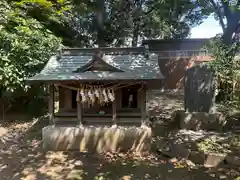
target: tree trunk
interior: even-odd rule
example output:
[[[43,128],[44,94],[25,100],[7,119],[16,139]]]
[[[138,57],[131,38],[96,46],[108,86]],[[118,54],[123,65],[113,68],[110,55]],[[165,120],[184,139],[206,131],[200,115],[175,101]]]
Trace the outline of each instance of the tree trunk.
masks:
[[[140,22],[142,11],[142,7],[143,1],[139,0],[135,0],[133,6],[133,11],[132,9],[133,13],[132,12],[133,20],[133,30],[132,45],[134,47],[136,47],[138,43],[139,37],[140,24],[141,20]]]
[[[238,27],[240,23],[240,11],[231,11],[229,6],[228,6],[224,4],[223,7],[224,7],[224,11],[227,22],[227,25],[224,32],[223,37],[223,42],[226,46],[230,47],[232,44],[234,39],[233,36],[235,32],[237,32]]]
[[[238,21],[237,21],[234,19],[229,22],[228,23],[228,24],[223,35],[223,43],[228,47],[230,47],[232,45],[233,41],[233,36],[236,31],[236,30],[238,26]]]
[[[105,46],[104,33],[104,26],[105,16],[104,18],[105,10],[105,0],[98,0],[96,1],[97,3],[97,10],[96,14],[97,22],[97,43],[99,47],[103,47]]]
[[[132,46],[132,47],[136,47],[138,42],[139,30],[139,26],[138,28],[139,25],[135,22],[134,24],[133,31]]]
[[[235,35],[233,41],[234,39],[234,42],[240,43],[240,19],[236,29]]]

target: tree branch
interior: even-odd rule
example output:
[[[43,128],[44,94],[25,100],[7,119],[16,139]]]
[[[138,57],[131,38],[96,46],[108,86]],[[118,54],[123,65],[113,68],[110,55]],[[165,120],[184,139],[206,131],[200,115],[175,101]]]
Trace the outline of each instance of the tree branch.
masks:
[[[152,13],[156,8],[154,5],[153,7],[146,12],[145,11],[145,15],[148,15]]]
[[[222,5],[224,10],[224,13],[226,17],[227,21],[228,22],[231,17],[232,14],[229,7],[228,3],[229,2],[225,0],[221,0]]]
[[[212,4],[216,14],[218,16],[220,25],[221,25],[223,32],[225,32],[226,28],[224,23],[223,18],[221,15],[220,6],[215,3],[214,0],[210,0],[210,1]]]

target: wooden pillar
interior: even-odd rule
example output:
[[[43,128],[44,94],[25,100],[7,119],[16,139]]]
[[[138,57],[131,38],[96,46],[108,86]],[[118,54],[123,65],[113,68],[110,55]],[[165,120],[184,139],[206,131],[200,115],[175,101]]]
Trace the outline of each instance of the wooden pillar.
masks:
[[[114,92],[114,97],[115,95],[114,100],[112,103],[112,115],[113,125],[117,125],[117,106],[115,93],[117,92]]]
[[[49,124],[53,125],[54,123],[55,125],[54,120],[54,85],[49,85],[49,102],[48,106],[49,116]]]
[[[77,117],[79,125],[80,126],[82,126],[82,105],[81,101],[77,101]]]
[[[65,88],[64,88],[60,86],[59,87],[59,109],[60,111],[65,108],[65,103],[66,105],[65,98]]]
[[[147,116],[146,101],[146,87],[144,84],[140,92],[141,96],[140,94],[141,100],[140,98],[141,106],[141,124],[144,125],[145,125],[145,124],[147,120]]]

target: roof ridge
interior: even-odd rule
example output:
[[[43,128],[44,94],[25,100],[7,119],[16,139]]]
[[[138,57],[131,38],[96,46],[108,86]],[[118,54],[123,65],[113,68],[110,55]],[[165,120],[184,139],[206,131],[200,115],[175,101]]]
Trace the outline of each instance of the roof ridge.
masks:
[[[142,43],[143,45],[151,43],[174,43],[179,42],[184,43],[188,42],[192,43],[201,42],[207,42],[211,40],[211,38],[187,38],[185,39],[151,39],[143,40]]]
[[[100,51],[107,55],[108,54],[114,55],[115,54],[145,54],[147,50],[147,48],[143,46],[139,46],[141,47],[109,47],[91,48],[64,48],[60,49],[60,54],[64,56],[75,55],[91,55],[95,53]]]
[[[80,71],[84,72],[89,70],[87,69],[91,69],[94,65],[92,64],[97,63],[99,63],[103,65],[104,67],[102,67],[102,68],[106,67],[104,68],[107,69],[110,71],[123,72],[123,71],[119,69],[105,60],[106,59],[102,59],[104,58],[100,56],[103,54],[98,55],[100,54],[95,54],[94,56],[93,54],[92,60],[91,60],[87,63],[81,67],[78,68],[74,71],[77,72],[82,72]],[[101,67],[99,68],[101,69]]]

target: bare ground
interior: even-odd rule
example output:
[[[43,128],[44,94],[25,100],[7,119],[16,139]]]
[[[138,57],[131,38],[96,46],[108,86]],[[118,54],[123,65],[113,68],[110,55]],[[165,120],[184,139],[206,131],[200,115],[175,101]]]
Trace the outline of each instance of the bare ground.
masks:
[[[183,105],[184,99],[183,92],[173,92],[175,91],[169,92],[165,92],[157,91],[158,90],[150,92],[149,92],[147,96],[147,105],[149,110],[149,114],[152,116],[156,116],[162,119],[170,119],[175,110],[181,110],[184,108]]]
[[[9,120],[1,121],[0,126],[0,179],[3,180],[53,180],[57,179],[72,180],[84,179],[88,180],[97,179],[105,180],[122,179],[126,180],[133,179],[145,179],[182,180],[192,180],[204,179],[208,180],[215,179],[234,179],[240,175],[240,168],[235,168],[224,166],[212,169],[207,169],[197,165],[193,165],[187,161],[183,160],[170,159],[153,153],[145,157],[135,156],[131,154],[120,154],[116,155],[112,154],[99,155],[78,153],[79,152],[45,152],[41,147],[41,143],[39,139],[41,132],[41,127],[48,123],[44,118],[39,121],[28,121],[30,122],[14,121],[22,116],[17,116],[15,117],[11,117],[13,123],[9,123]],[[151,106],[160,110],[168,116],[177,108],[181,108],[181,100],[175,100],[168,97],[158,97],[155,94],[151,101],[155,106]],[[158,101],[161,101],[160,106]]]
[[[38,140],[34,139],[24,138],[26,131],[31,124],[20,123],[13,125],[5,126],[11,135],[6,138],[4,144],[2,141],[1,155],[0,174],[1,180],[42,180],[67,179],[71,180],[84,179],[110,179],[108,180],[117,179],[167,179],[171,180],[183,179],[185,180],[192,179],[196,180],[204,178],[209,180],[214,179],[233,179],[238,176],[238,171],[224,167],[216,169],[205,169],[199,166],[192,166],[185,161],[170,160],[165,157],[155,154],[151,154],[145,157],[123,154],[114,155],[114,154],[99,155],[78,153],[76,152],[44,152]],[[31,129],[29,136],[35,131],[39,131],[36,129]],[[7,133],[4,137],[9,134]]]

